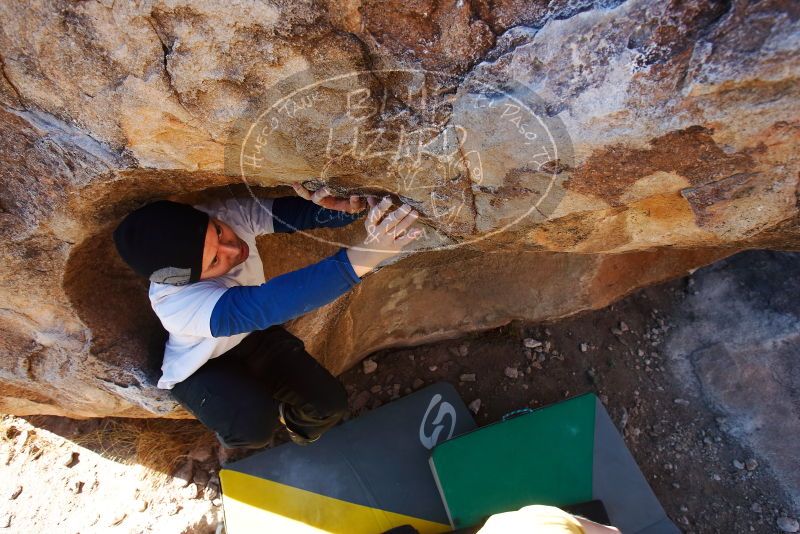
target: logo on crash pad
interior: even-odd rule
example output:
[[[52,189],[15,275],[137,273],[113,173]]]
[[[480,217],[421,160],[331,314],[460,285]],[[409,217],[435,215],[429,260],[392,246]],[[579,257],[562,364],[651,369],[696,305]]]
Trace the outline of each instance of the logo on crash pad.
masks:
[[[456,424],[456,411],[452,404],[446,401],[442,401],[442,394],[436,394],[432,398],[421,421],[419,429],[419,438],[422,445],[427,449],[431,449],[441,441],[445,441],[452,437]],[[434,409],[438,404],[438,410],[434,413]],[[429,429],[433,430],[429,435],[427,431]],[[442,437],[446,431],[446,437]]]

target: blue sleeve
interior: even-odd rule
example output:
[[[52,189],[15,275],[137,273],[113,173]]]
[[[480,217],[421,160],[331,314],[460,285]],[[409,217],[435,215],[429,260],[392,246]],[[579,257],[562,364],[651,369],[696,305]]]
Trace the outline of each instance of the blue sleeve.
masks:
[[[211,336],[216,337],[227,336],[264,329],[272,325],[283,323],[331,302],[360,282],[347,256],[345,247],[341,247],[338,252],[316,263],[294,271],[277,276],[258,286],[236,286],[228,288],[217,301],[211,313],[210,322]]]
[[[303,198],[290,196],[274,198],[272,208],[274,232],[292,233],[296,230],[303,230],[324,227],[341,227],[349,224],[360,217],[366,210],[357,213],[351,214],[336,210],[327,209]]]

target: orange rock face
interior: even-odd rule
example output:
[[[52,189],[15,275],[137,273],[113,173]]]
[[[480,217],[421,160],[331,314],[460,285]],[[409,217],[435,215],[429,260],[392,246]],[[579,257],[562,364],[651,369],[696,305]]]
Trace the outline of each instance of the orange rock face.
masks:
[[[126,213],[149,200],[170,197],[186,201],[221,195],[289,196],[291,181],[312,179],[347,193],[387,193],[420,211],[425,237],[340,299],[287,324],[330,369],[340,373],[374,350],[457,336],[518,320],[549,320],[604,305],[639,287],[673,277],[746,248],[800,249],[800,55],[800,13],[795,2],[775,0],[752,3],[621,1],[551,2],[479,1],[355,2],[281,4],[202,2],[7,4],[0,5],[0,259],[0,413],[186,417],[167,392],[154,388],[164,334],[147,301],[147,286],[117,258],[109,233]],[[262,237],[258,243],[268,278],[301,267],[365,237],[363,223],[341,229]]]

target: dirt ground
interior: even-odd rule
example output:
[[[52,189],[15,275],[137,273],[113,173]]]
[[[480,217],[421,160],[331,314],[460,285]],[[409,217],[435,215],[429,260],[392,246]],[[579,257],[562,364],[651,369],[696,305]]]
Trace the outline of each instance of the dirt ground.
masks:
[[[669,516],[686,532],[780,532],[778,519],[798,517],[790,499],[757,453],[746,449],[724,431],[726,421],[706,403],[682,397],[683,388],[662,351],[678,306],[693,291],[688,277],[638,291],[610,307],[546,324],[512,323],[494,330],[413,348],[385,350],[371,355],[367,364],[358,366],[340,376],[350,395],[349,419],[429,384],[444,380],[452,383],[475,412],[478,425],[489,424],[516,408],[542,406],[589,391],[599,395]],[[217,472],[220,460],[238,459],[253,452],[240,450],[219,457],[214,438],[195,421],[142,421],[120,420],[76,421],[54,417],[4,417],[0,431],[0,473],[13,484],[3,484],[6,496],[0,495],[0,525],[16,531],[39,532],[55,528],[69,532],[214,532],[220,519]],[[80,462],[69,467],[71,453],[78,453]],[[276,436],[276,445],[286,437]]]
[[[21,417],[3,416],[0,420],[0,472],[4,481],[0,486],[0,527],[1,531],[27,533],[63,532],[68,534],[117,532],[124,533],[157,532],[162,533],[213,533],[221,521],[222,513],[213,436],[196,422],[112,419],[80,421],[53,417]]]

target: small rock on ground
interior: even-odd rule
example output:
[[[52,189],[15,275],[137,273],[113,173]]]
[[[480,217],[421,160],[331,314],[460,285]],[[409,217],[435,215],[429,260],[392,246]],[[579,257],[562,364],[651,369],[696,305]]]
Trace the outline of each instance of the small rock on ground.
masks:
[[[84,486],[84,482],[78,479],[72,479],[67,482],[67,487],[69,491],[76,495],[82,493],[83,488]]]
[[[204,469],[197,469],[193,477],[193,482],[197,484],[198,486],[203,487],[207,484],[210,479],[210,473]]]
[[[204,445],[196,448],[190,452],[189,457],[190,458],[195,461],[201,463],[211,458],[213,452],[212,447],[208,445]]]
[[[542,345],[542,342],[538,340],[531,338],[525,338],[523,341],[523,345],[527,348],[534,348],[538,347]]]
[[[476,415],[477,415],[481,407],[481,400],[482,399],[478,398],[469,403],[468,408]]]
[[[80,453],[72,451],[66,458],[65,456],[64,464],[66,467],[71,468],[76,465],[79,461],[79,454]]]
[[[793,533],[797,533],[800,529],[800,524],[797,519],[786,517],[779,517],[776,522],[778,527],[782,532]]]
[[[185,487],[181,491],[181,495],[186,499],[195,499],[198,497],[199,491],[198,485],[192,482]]]
[[[357,395],[352,404],[352,410],[357,411],[363,409],[369,401],[371,397],[370,391],[362,391]]]
[[[128,515],[124,512],[119,512],[115,514],[114,514],[108,522],[109,526],[114,526],[120,524],[127,516]]]
[[[173,473],[173,479],[172,483],[175,487],[182,488],[188,486],[190,482],[193,478],[194,464],[191,460],[187,460],[178,466],[178,467]]]

